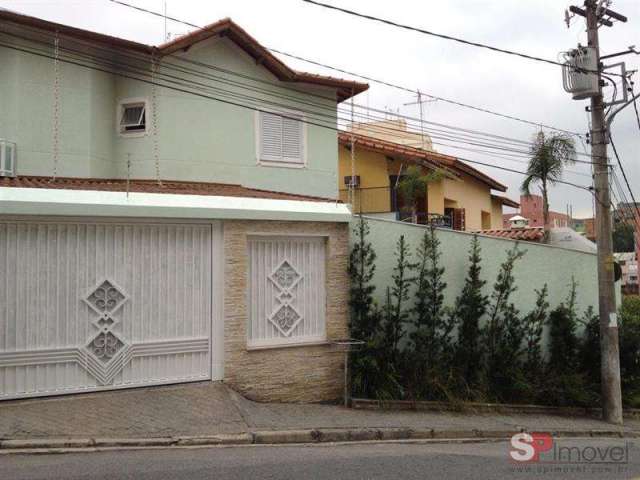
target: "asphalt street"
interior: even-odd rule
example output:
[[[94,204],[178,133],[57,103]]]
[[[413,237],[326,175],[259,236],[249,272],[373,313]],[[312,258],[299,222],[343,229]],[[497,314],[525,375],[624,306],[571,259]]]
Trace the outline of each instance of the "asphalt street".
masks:
[[[91,453],[36,455],[0,455],[0,480],[38,479],[57,480],[90,479],[94,480],[109,479],[161,480],[168,479],[241,479],[256,478],[279,479],[429,479],[505,479],[509,478],[616,479],[640,478],[640,449],[630,441],[618,439],[562,439],[563,445],[572,448],[575,455],[590,453],[599,447],[602,453],[613,446],[628,447],[628,454],[622,462],[600,463],[578,461],[571,463],[545,463],[515,464],[509,457],[510,446],[507,442],[463,444],[357,444],[286,446],[258,446],[95,452]]]

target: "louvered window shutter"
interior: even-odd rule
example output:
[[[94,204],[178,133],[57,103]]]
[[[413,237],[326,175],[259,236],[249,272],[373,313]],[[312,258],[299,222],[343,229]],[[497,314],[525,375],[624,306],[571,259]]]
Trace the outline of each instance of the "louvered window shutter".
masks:
[[[302,123],[301,121],[288,118],[283,118],[283,161],[289,163],[303,163],[303,152]]]
[[[291,118],[285,118],[279,115],[260,111],[260,160],[264,161],[285,163],[302,164],[304,160],[303,129],[302,121]]]

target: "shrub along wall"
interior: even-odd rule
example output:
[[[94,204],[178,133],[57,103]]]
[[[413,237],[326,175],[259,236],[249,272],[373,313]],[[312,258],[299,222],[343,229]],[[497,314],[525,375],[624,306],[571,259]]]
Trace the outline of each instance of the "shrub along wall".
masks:
[[[591,405],[597,402],[599,394],[598,320],[593,313],[597,300],[596,255],[541,245],[516,242],[381,220],[355,218],[350,259],[350,324],[352,336],[365,341],[364,347],[353,355],[353,395],[381,399],[466,400],[541,403],[556,405]],[[634,321],[624,320],[620,330],[622,367],[629,379],[640,376],[640,358],[634,345],[638,337]],[[632,404],[637,381],[627,387],[627,402]]]
[[[554,308],[567,298],[573,278],[578,282],[576,306],[579,315],[592,306],[597,312],[598,302],[596,255],[550,246],[519,242],[520,249],[527,252],[517,263],[514,271],[515,283],[518,289],[512,296],[512,300],[522,312],[528,312],[536,306],[536,291],[546,283],[549,290],[548,303]],[[426,227],[372,218],[366,218],[370,229],[369,240],[377,254],[376,265],[373,283],[376,287],[375,298],[382,304],[387,286],[391,286],[393,269],[396,263],[395,253],[397,240],[403,234],[409,249],[413,254],[422,240]],[[441,263],[445,269],[444,279],[447,284],[444,303],[452,306],[462,289],[468,270],[468,252],[473,235],[463,232],[438,229],[435,234],[440,241]],[[513,248],[516,242],[492,237],[479,236],[482,262],[482,278],[487,281],[483,292],[490,294],[501,264],[505,260],[507,251]]]

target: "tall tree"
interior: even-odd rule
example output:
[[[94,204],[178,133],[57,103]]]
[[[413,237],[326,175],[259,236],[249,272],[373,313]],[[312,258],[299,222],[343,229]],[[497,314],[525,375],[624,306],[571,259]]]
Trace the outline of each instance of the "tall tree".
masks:
[[[424,175],[421,168],[417,166],[410,166],[402,176],[398,186],[401,195],[405,203],[409,205],[411,209],[412,222],[417,224],[418,218],[418,214],[417,210],[419,198],[426,196],[428,184],[438,180],[443,176],[439,171],[432,171]]]
[[[349,303],[351,311],[350,322],[351,335],[360,340],[370,340],[376,333],[377,326],[376,322],[380,317],[374,313],[374,302],[373,295],[375,291],[375,287],[372,282],[375,271],[376,254],[367,238],[369,234],[369,226],[361,215],[353,229],[355,240],[350,255],[350,260],[348,270],[350,277],[350,299]]]
[[[406,333],[406,326],[409,320],[409,310],[406,305],[409,299],[409,295],[410,289],[415,282],[415,278],[412,275],[417,264],[410,262],[411,254],[407,245],[404,235],[401,235],[397,243],[396,256],[396,263],[392,275],[393,285],[387,292],[387,300],[384,308],[385,318],[385,336],[389,346],[390,361],[392,361],[394,365],[398,364],[400,349],[400,343]]]
[[[515,396],[515,387],[521,385],[516,378],[521,374],[520,359],[524,337],[524,326],[518,310],[511,300],[518,288],[515,282],[514,270],[516,262],[526,253],[519,250],[517,243],[513,249],[507,252],[507,258],[502,264],[495,283],[488,312],[488,321],[484,328],[484,332],[487,345],[486,352],[486,381],[490,394],[499,400]]]
[[[449,343],[449,337],[451,330],[450,322],[444,312],[444,293],[447,285],[443,278],[445,270],[440,261],[440,241],[436,235],[435,228],[431,227],[424,234],[417,253],[416,302],[413,312],[415,329],[411,336],[414,345],[414,349],[418,356],[418,361],[431,369],[441,358],[441,354],[445,351]]]
[[[541,290],[536,290],[536,301],[535,308],[525,317],[524,322],[525,348],[525,373],[529,379],[536,381],[543,369],[542,339],[543,329],[547,321],[549,305],[548,300],[548,285],[545,283]]]
[[[458,333],[458,339],[455,350],[454,363],[465,385],[469,388],[475,388],[478,383],[482,365],[482,351],[480,320],[485,315],[488,304],[488,296],[482,293],[486,282],[481,277],[481,250],[478,237],[474,235],[469,253],[469,268],[461,294],[456,300],[453,317]]]
[[[531,156],[526,173],[526,177],[523,182],[521,188],[523,195],[531,195],[531,187],[535,184],[539,184],[543,199],[543,213],[545,236],[545,242],[549,237],[549,208],[548,189],[561,179],[565,166],[575,163],[576,150],[574,140],[569,136],[558,133],[546,134],[541,131],[536,136],[530,151]]]

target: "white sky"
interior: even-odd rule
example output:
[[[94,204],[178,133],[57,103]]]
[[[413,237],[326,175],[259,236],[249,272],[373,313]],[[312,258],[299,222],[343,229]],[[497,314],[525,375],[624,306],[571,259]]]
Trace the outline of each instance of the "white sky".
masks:
[[[587,132],[586,101],[574,101],[562,88],[560,68],[406,31],[331,11],[296,0],[218,0],[214,1],[167,0],[167,14],[201,26],[225,17],[231,17],[264,45],[324,63],[421,90],[425,92],[577,132]],[[583,18],[575,19],[569,30],[564,23],[564,10],[571,4],[565,0],[448,0],[439,2],[418,0],[375,1],[355,0],[326,0],[330,3],[442,33],[557,60],[559,52],[587,42]],[[151,44],[162,43],[165,24],[162,19],[102,0],[0,0],[0,7],[83,28]],[[437,101],[426,106],[427,120],[528,140],[537,130],[533,127]],[[632,107],[628,107],[614,123],[613,134],[636,197],[640,200],[640,131]],[[620,51],[635,43],[640,49],[640,0],[614,0],[612,9],[629,16],[629,23],[601,29],[602,54]],[[399,109],[402,114],[418,116],[418,107],[402,105],[412,101],[411,94],[372,83],[370,91],[356,100],[377,108]],[[551,193],[552,209],[564,212],[570,203],[576,217],[592,215],[592,196],[587,192],[559,184]],[[435,145],[441,152],[521,170],[527,166],[499,157],[491,157]],[[522,176],[486,167],[478,167],[509,186],[509,196],[517,200]],[[565,180],[585,185],[591,184],[588,165],[578,164],[569,169],[582,174],[566,173]],[[127,0],[133,4],[162,12],[164,0]],[[334,72],[284,58],[294,68],[337,76]],[[640,68],[640,55],[623,57],[629,70]],[[180,34],[190,31],[186,26],[169,22],[169,33]],[[640,72],[635,79],[640,84]]]

